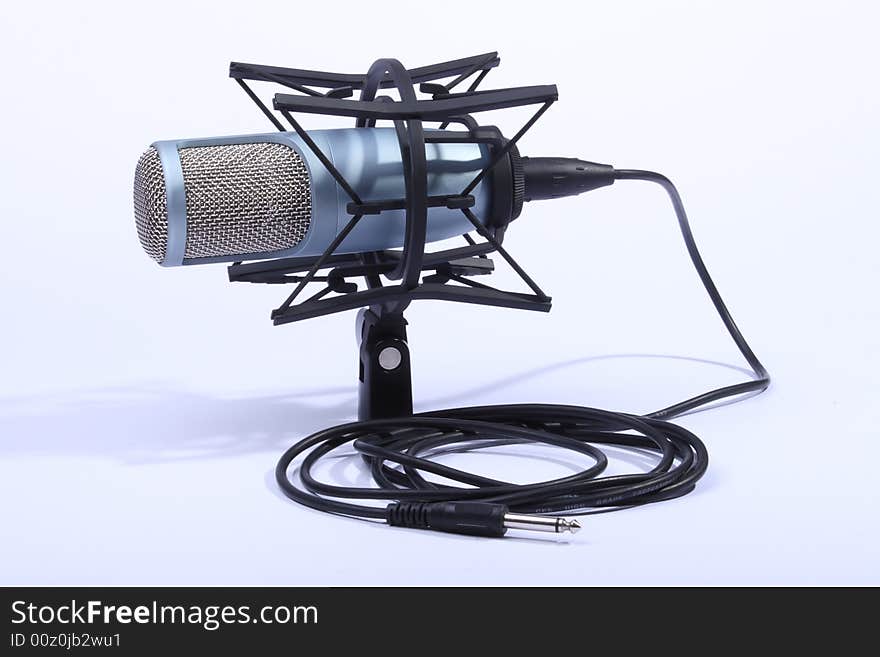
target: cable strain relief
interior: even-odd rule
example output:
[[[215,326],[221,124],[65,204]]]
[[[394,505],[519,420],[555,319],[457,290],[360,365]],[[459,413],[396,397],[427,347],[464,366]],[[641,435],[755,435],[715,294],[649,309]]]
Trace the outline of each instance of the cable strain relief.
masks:
[[[613,184],[617,176],[614,168],[610,165],[586,161],[575,158],[553,157],[522,157],[521,162],[525,190],[524,195],[527,202],[538,200],[553,199],[573,196]]]
[[[409,528],[428,529],[430,528],[428,515],[430,503],[391,503],[386,508],[386,521],[389,525]]]

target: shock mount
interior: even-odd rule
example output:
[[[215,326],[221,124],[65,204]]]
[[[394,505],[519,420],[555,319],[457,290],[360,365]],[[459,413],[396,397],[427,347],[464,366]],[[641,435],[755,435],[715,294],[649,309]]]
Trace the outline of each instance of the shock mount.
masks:
[[[295,284],[293,291],[270,316],[276,325],[359,308],[357,332],[360,340],[359,391],[359,420],[410,416],[413,412],[410,357],[404,311],[414,300],[431,299],[548,312],[552,301],[502,245],[507,222],[521,211],[521,189],[518,207],[496,208],[488,218],[475,216],[473,191],[485,178],[502,185],[511,175],[491,177],[512,161],[505,156],[558,98],[555,84],[479,91],[478,86],[501,61],[495,52],[408,70],[397,59],[377,59],[365,75],[343,74],[232,62],[231,76],[280,132],[287,128],[248,85],[248,81],[274,82],[297,93],[274,94],[273,105],[348,195],[348,223],[319,257],[278,259],[248,263],[236,262],[228,268],[229,281],[271,284]],[[363,200],[294,117],[294,112],[355,118],[357,128],[371,129],[380,121],[392,121],[400,148],[406,192],[403,198]],[[492,154],[489,162],[458,195],[428,196],[426,143],[469,143],[486,145]],[[403,249],[354,254],[336,254],[338,247],[364,216],[403,209],[406,215]],[[466,232],[464,246],[431,252],[426,251],[427,214],[431,206],[460,210],[483,241],[476,241]],[[508,141],[495,127],[479,125],[472,115],[481,112],[537,104],[537,110]],[[528,287],[528,292],[504,291],[473,279],[494,272],[494,261],[487,256],[497,253]],[[300,301],[304,289],[311,283],[324,284],[317,292]],[[455,93],[452,89],[471,79],[466,91]],[[396,89],[399,99],[379,93],[386,89]],[[425,130],[425,123],[439,123],[439,130]],[[451,124],[462,126],[461,130],[445,130]],[[445,85],[436,81],[455,76]],[[516,195],[511,193],[511,207],[516,205]]]

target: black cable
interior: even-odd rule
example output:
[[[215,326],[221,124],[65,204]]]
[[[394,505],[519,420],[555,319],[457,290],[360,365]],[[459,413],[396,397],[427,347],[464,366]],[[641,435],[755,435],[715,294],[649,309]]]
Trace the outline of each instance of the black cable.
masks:
[[[663,187],[669,196],[673,205],[684,241],[693,264],[714,306],[735,344],[750,366],[755,376],[754,380],[713,390],[649,414],[649,416],[657,418],[672,418],[710,403],[750,392],[761,392],[769,386],[770,380],[769,373],[755,355],[737,326],[719,293],[707,269],[696,245],[681,197],[672,182],[661,174],[649,171],[633,170],[615,170],[615,177],[620,180],[637,180],[653,182]]]
[[[285,494],[297,502],[322,511],[368,519],[384,519],[390,524],[499,537],[510,527],[558,531],[580,527],[562,518],[537,518],[518,514],[554,514],[559,516],[618,509],[680,497],[691,491],[709,466],[706,448],[693,433],[667,420],[719,400],[766,389],[771,379],[735,324],[700,256],[680,197],[674,185],[663,175],[649,171],[617,170],[615,179],[648,181],[661,185],[670,197],[692,262],[726,329],[754,372],[753,381],[722,387],[643,416],[576,406],[548,404],[489,405],[433,411],[401,418],[353,422],[317,432],[288,448],[276,466],[276,480]],[[550,481],[521,485],[492,479],[440,464],[429,458],[441,451],[458,451],[521,443],[542,443],[575,451],[590,458],[594,464],[579,473]],[[335,486],[316,480],[310,472],[320,458],[350,442],[370,468],[376,487]],[[648,472],[601,477],[609,460],[596,444],[650,451],[658,459]],[[303,487],[296,486],[287,473],[293,461],[303,454],[296,476]],[[391,500],[386,507],[357,504],[341,500]],[[422,473],[431,473],[462,485],[440,484],[426,480]]]

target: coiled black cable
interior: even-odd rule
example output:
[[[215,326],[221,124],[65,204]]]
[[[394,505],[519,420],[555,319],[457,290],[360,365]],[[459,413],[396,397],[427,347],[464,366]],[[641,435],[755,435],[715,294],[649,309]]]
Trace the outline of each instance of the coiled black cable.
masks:
[[[755,375],[751,381],[719,388],[643,416],[570,405],[538,404],[492,405],[440,410],[400,418],[353,422],[319,431],[288,448],[276,466],[276,481],[287,496],[302,504],[321,511],[412,526],[430,527],[428,507],[445,512],[456,512],[455,504],[475,502],[491,506],[500,505],[514,513],[572,515],[623,508],[675,498],[691,492],[708,467],[708,453],[703,443],[693,433],[667,420],[711,403],[739,395],[763,391],[770,383],[769,375],[737,327],[708,272],[697,247],[678,191],[664,175],[648,171],[616,170],[617,180],[642,180],[662,185],[671,199],[690,258],[725,327]],[[542,443],[568,449],[590,457],[594,464],[577,474],[539,483],[515,484],[473,474],[432,461],[429,456],[444,448],[468,449],[518,443]],[[320,458],[350,442],[370,468],[376,487],[335,486],[316,480],[310,472]],[[658,459],[648,472],[601,477],[609,461],[597,444],[651,451]],[[342,500],[393,500],[387,508],[348,502]],[[422,473],[430,473],[463,485],[440,484],[426,480]],[[287,474],[292,462],[304,454],[296,474],[300,487]],[[489,533],[458,528],[465,533],[500,535],[504,531]]]

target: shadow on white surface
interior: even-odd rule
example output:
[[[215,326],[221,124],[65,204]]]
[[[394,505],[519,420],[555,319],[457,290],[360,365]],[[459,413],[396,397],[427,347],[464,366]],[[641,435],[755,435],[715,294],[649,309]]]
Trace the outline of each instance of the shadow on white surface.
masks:
[[[299,438],[322,428],[352,420],[356,409],[357,389],[352,386],[293,392],[279,395],[226,397],[150,384],[0,398],[0,455],[7,457],[37,455],[111,458],[133,464],[229,457],[263,451],[280,451]],[[651,354],[621,354],[578,358],[555,363],[513,374],[444,396],[420,401],[421,409],[474,404],[487,394],[560,370],[587,363],[617,359],[661,359],[685,361],[730,369],[747,374],[749,370],[729,364],[686,357]],[[634,452],[616,455],[633,465],[644,466],[644,458]],[[342,459],[334,474],[341,474],[345,463]],[[367,481],[358,474],[358,486]]]
[[[268,450],[275,451],[297,438],[329,425],[348,420],[355,404],[355,390],[349,387],[267,396],[223,397],[151,385],[144,385],[0,399],[0,454],[7,458],[18,455],[43,455],[115,458],[128,463],[153,463],[225,457]]]
[[[459,392],[453,395],[432,399],[422,403],[429,408],[437,408],[450,404],[462,403],[478,396],[520,383],[527,379],[534,378],[583,364],[615,360],[654,360],[679,361],[702,365],[708,365],[741,373],[749,379],[754,379],[754,373],[746,367],[712,360],[693,357],[663,354],[633,353],[631,354],[612,354],[596,356],[589,356],[553,363],[521,373],[512,375]],[[723,400],[681,415],[699,412],[736,403],[744,399],[761,394],[761,391]],[[701,394],[705,390],[696,390],[694,394]],[[675,403],[681,400],[671,400],[670,403]]]

